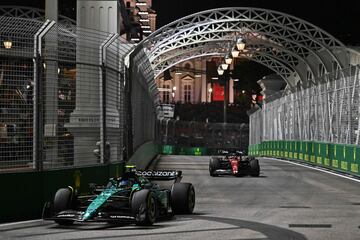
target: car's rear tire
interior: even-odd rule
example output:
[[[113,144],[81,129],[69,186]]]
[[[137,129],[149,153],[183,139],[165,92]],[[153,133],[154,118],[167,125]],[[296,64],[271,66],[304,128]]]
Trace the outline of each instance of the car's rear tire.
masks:
[[[214,172],[218,169],[219,169],[220,163],[220,159],[217,157],[210,157],[209,168],[209,170],[210,176],[215,177],[219,175]]]
[[[59,212],[71,209],[72,205],[72,191],[68,188],[60,188],[56,193],[54,199],[54,210],[55,212]],[[54,221],[60,225],[69,225],[73,224],[74,221],[72,220],[56,220]]]
[[[131,204],[132,212],[136,218],[136,223],[137,225],[148,226],[152,225],[155,222],[157,214],[156,201],[153,195],[149,189],[144,189],[139,191],[138,191],[133,194]]]
[[[174,214],[192,214],[195,206],[195,191],[193,185],[190,183],[176,183],[172,185],[171,194],[171,204],[172,210]]]
[[[259,177],[260,173],[260,167],[258,159],[251,159],[250,162],[251,172],[250,176],[257,177]]]

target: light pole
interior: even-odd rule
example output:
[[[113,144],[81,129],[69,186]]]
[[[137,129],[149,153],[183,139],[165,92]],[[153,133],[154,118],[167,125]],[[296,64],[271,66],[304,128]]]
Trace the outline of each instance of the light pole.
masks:
[[[219,77],[224,83],[224,96],[223,115],[223,119],[224,125],[227,121],[227,110],[228,90],[228,84],[227,84],[230,79],[231,75],[232,77],[232,72],[229,68],[229,67],[232,63],[233,59],[234,58],[238,57],[240,52],[244,50],[246,46],[245,41],[242,37],[240,37],[236,39],[236,41],[235,46],[231,49],[229,53],[225,55],[224,61],[225,62],[219,65],[217,70]]]
[[[232,77],[232,72],[229,68],[230,63],[231,65],[232,59],[228,54],[226,57],[225,55],[225,64],[220,64],[217,70],[217,71],[219,75],[219,80],[223,82],[224,86],[224,92],[223,111],[223,123],[227,123],[227,111],[228,93],[228,80],[229,82],[231,75]]]
[[[227,84],[230,79],[231,74],[230,71],[231,70],[224,70],[223,74],[221,75],[220,76],[219,80],[224,82],[224,93],[223,110],[223,123],[227,123],[227,111],[228,93],[228,84]]]

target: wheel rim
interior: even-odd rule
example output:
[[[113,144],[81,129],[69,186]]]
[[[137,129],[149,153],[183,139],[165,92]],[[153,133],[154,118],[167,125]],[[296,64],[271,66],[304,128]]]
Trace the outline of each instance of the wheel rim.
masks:
[[[193,188],[192,186],[189,190],[188,199],[188,207],[190,212],[192,212],[194,208],[195,204],[195,193]]]
[[[155,219],[156,211],[156,207],[154,199],[151,195],[149,198],[148,205],[148,210],[149,220],[154,221]]]

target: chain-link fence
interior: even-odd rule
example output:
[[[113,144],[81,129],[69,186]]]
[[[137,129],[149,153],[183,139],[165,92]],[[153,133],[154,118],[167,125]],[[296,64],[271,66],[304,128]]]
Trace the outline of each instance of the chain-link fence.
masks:
[[[262,110],[258,110],[250,116],[250,144],[256,144],[262,141],[273,140],[307,140],[336,143],[359,145],[360,131],[360,66],[354,66],[344,70],[325,75],[322,84],[305,89],[264,104]]]
[[[169,119],[160,119],[158,122],[161,145],[172,145],[188,147],[204,147],[217,149],[224,148],[234,148],[243,150],[247,150],[249,137],[249,124],[215,123],[209,123],[189,121],[184,121]]]
[[[0,17],[0,31],[1,43],[10,42],[11,46],[5,44],[0,47],[0,111],[0,169],[9,170],[13,168],[35,169],[39,170],[53,168],[107,163],[123,160],[125,113],[125,69],[123,59],[133,46],[115,34],[80,28],[67,28],[50,21],[43,22],[36,20],[5,17]]]
[[[15,18],[0,17],[0,40],[1,44],[0,51],[0,160],[0,164],[9,168],[17,166],[26,168],[32,163],[33,147],[33,87],[34,65],[33,61],[34,49],[34,36],[44,24],[38,21],[32,20],[25,21],[21,19]]]

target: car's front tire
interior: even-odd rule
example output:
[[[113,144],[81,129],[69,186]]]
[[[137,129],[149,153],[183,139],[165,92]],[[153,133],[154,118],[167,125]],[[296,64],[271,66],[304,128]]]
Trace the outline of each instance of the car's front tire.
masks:
[[[156,202],[154,197],[151,191],[147,189],[143,189],[134,193],[132,197],[131,206],[133,214],[136,216],[136,223],[137,225],[148,226],[153,225],[156,219],[157,213]]]
[[[220,159],[216,157],[210,157],[209,166],[209,170],[210,176],[215,177],[219,175],[215,173],[218,168],[219,170],[220,163]]]
[[[54,211],[59,213],[59,212],[71,209],[72,205],[72,191],[68,188],[60,188],[56,193],[54,199]],[[60,225],[69,225],[73,224],[74,221],[72,220],[56,220],[54,221]]]
[[[258,159],[252,159],[250,160],[251,174],[249,174],[253,177],[259,177],[260,173],[260,167]]]

